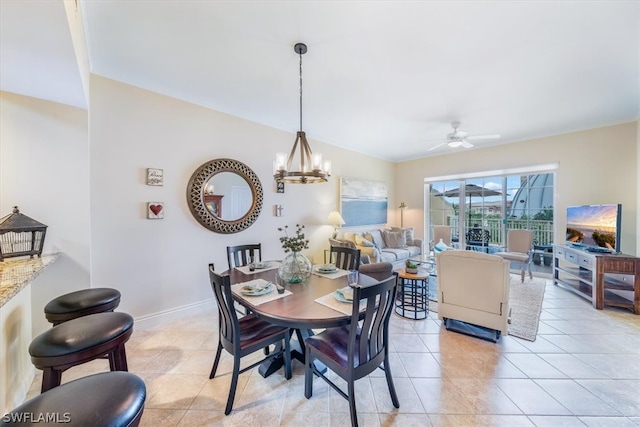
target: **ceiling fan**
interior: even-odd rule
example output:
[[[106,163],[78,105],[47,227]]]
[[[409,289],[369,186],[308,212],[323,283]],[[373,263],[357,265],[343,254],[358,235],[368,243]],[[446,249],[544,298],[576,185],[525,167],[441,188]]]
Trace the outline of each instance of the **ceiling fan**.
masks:
[[[437,140],[431,142],[441,142],[434,146],[430,147],[427,151],[433,150],[445,144],[452,148],[462,147],[466,149],[475,146],[468,141],[472,140],[495,139],[500,138],[500,134],[484,135],[476,135],[470,136],[467,131],[459,130],[460,122],[457,121],[452,123],[453,132],[449,133],[445,140]]]

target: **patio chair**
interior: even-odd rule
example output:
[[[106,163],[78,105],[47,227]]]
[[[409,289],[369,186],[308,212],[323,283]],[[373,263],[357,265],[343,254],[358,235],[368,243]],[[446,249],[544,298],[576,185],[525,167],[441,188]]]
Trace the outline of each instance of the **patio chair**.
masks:
[[[394,407],[399,408],[399,401],[393,382],[389,361],[389,321],[395,302],[397,279],[395,275],[385,280],[369,286],[353,286],[353,300],[362,302],[359,304],[353,304],[350,325],[341,327],[330,328],[305,340],[306,351],[305,370],[305,398],[310,399],[313,393],[313,374],[321,378],[349,402],[351,425],[358,426],[356,410],[355,381],[367,376],[382,365]],[[319,360],[338,376],[347,382],[347,394],[315,367],[314,360]],[[364,313],[360,311],[361,304],[365,306]]]
[[[507,232],[507,248],[506,252],[499,252],[495,254],[510,261],[516,261],[521,263],[521,281],[524,282],[525,272],[525,268],[528,267],[530,279],[533,278],[531,269],[533,242],[533,232],[529,230],[512,229]]]
[[[488,253],[489,249],[490,234],[488,230],[481,228],[476,224],[474,224],[474,227],[467,232],[466,237],[466,241],[467,249],[477,251],[484,252]]]
[[[451,226],[433,226],[433,245],[437,244],[441,240],[448,246],[452,246],[451,233]]]

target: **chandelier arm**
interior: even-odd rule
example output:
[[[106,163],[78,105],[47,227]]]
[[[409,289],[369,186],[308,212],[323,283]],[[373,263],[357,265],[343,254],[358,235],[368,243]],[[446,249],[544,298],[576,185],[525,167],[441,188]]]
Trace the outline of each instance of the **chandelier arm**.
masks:
[[[301,171],[306,172],[312,171],[306,169],[305,164],[312,166],[311,157],[311,150],[307,140],[304,132],[301,132],[301,136],[300,139],[301,143],[300,147],[301,155],[300,154],[301,162]]]
[[[297,149],[299,140],[300,140],[300,133],[298,132],[293,146],[288,158],[287,163],[287,171],[292,171],[291,167],[295,156],[295,153]]]

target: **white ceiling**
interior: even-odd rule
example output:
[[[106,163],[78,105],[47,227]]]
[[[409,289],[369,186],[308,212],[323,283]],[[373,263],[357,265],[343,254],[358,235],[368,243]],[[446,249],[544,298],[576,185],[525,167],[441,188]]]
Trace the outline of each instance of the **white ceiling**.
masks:
[[[309,138],[394,161],[437,155],[453,150],[445,146],[426,151],[451,131],[450,123],[458,119],[471,135],[501,134],[499,141],[474,141],[475,148],[633,121],[640,117],[640,1],[331,1],[81,0],[92,73],[191,102],[293,133],[298,129],[298,57],[292,49],[295,42],[307,43],[309,51],[303,56],[304,128]],[[1,90],[83,107],[85,100],[61,0],[1,0]]]

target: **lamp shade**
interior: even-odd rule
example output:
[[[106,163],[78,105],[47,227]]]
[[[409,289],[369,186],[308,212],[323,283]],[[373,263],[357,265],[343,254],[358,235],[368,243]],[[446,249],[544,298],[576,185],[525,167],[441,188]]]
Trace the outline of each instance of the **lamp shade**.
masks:
[[[334,227],[340,226],[345,224],[345,222],[342,217],[340,213],[336,210],[332,210],[334,211],[331,211],[327,219],[327,222],[331,225],[336,226]]]

